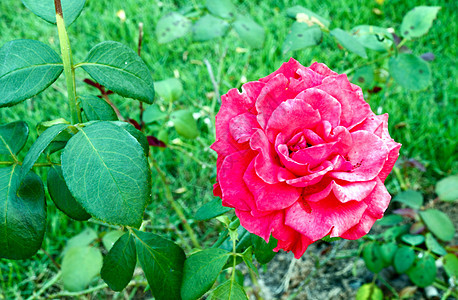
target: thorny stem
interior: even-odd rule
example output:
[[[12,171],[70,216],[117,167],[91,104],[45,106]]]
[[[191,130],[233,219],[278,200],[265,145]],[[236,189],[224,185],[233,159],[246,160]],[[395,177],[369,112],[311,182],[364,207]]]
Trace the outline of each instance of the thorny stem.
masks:
[[[60,163],[56,163],[50,162],[48,163],[36,163],[32,166],[35,167],[49,167],[55,165],[60,165]],[[8,166],[18,164],[18,165],[22,165],[22,162],[18,161],[10,162],[12,161],[0,161],[0,165],[4,165]]]
[[[170,204],[180,219],[191,240],[195,248],[202,248],[198,241],[196,236],[193,230],[189,224],[185,216],[181,207],[175,200],[168,185],[167,179],[164,173],[160,168],[157,162],[150,156],[150,160],[152,164],[157,171],[163,183],[164,191],[165,191],[165,195]]]
[[[232,241],[233,250],[232,248],[233,260],[233,267],[231,277],[231,281],[233,282],[235,281],[236,263],[237,258],[236,245],[236,240],[237,239],[233,238]]]
[[[56,12],[56,20],[60,44],[62,58],[63,62],[64,72],[66,80],[71,118],[73,124],[79,123],[82,121],[81,117],[81,113],[78,108],[77,103],[76,91],[75,72],[73,64],[72,54],[69,40],[64,21],[61,3],[61,0],[54,0]]]
[[[138,56],[141,56],[142,45],[143,37],[143,24],[141,21],[139,24],[139,33],[138,44],[138,48],[137,50]],[[140,123],[140,127],[143,129],[145,126],[145,124],[143,120],[143,112],[144,114],[143,102],[140,101],[139,110],[140,108],[140,113],[139,117]]]

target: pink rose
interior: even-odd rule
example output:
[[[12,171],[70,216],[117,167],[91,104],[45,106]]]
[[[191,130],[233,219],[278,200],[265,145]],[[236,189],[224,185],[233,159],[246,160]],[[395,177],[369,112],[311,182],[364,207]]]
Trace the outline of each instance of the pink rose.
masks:
[[[368,233],[375,221],[383,216],[391,198],[383,184],[399,155],[400,144],[391,139],[387,128],[388,114],[376,116],[364,100],[361,89],[348,81],[346,74],[337,74],[321,63],[314,63],[308,68],[291,59],[275,72],[260,80],[244,84],[241,93],[235,88],[222,96],[222,105],[216,117],[216,142],[210,147],[218,153],[217,166],[217,182],[214,187],[214,194],[221,197],[224,206],[233,207],[244,228],[268,241],[271,235],[279,241],[275,251],[281,249],[294,252],[296,258],[301,257],[309,245],[327,235],[349,239],[357,239]]]

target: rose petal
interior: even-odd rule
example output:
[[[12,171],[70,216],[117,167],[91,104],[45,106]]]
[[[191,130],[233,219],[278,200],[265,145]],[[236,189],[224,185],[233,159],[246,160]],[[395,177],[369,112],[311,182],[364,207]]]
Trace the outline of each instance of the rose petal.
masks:
[[[357,239],[363,236],[369,232],[376,220],[382,218],[384,213],[388,206],[390,202],[391,196],[387,191],[382,181],[377,178],[376,181],[377,184],[371,194],[363,200],[367,204],[367,208],[362,217],[359,223],[351,228],[340,236],[343,238],[348,239]]]
[[[362,201],[351,201],[343,204],[331,196],[317,202],[303,202],[299,201],[294,204],[287,210],[285,224],[293,228],[313,241],[320,239],[330,233],[332,237],[338,236],[345,232],[358,223],[367,207],[367,204]],[[309,207],[303,207],[308,204]]]
[[[318,145],[306,148],[298,151],[292,154],[291,158],[299,163],[304,164],[309,164],[310,168],[314,168],[321,164],[325,160],[329,158],[335,151],[335,141],[334,143],[330,143]]]
[[[296,187],[306,187],[317,183],[321,181],[324,175],[330,171],[333,170],[334,167],[332,163],[328,161],[325,161],[317,168],[311,171],[314,173],[297,178],[286,180],[286,183]]]
[[[305,67],[298,62],[298,61],[293,58],[289,58],[291,59],[287,62],[282,64],[279,69],[267,76],[258,80],[265,83],[269,81],[274,77],[280,74],[284,75],[288,80],[291,78],[300,78],[299,72],[304,71],[305,71],[310,68]]]
[[[320,121],[320,115],[318,111],[314,109],[302,99],[290,99],[280,104],[273,112],[267,125],[266,132],[270,142],[274,142],[277,135],[281,132],[286,138],[290,138],[297,132],[312,128]]]
[[[362,122],[364,119],[372,114],[370,107],[364,100],[359,90],[354,91],[345,74],[328,77],[324,79],[322,84],[315,88],[321,89],[339,101],[341,105],[341,115],[340,124],[345,127],[350,128]]]
[[[267,183],[272,184],[280,182],[295,177],[293,174],[281,166],[278,155],[273,147],[269,142],[265,134],[262,130],[257,130],[253,135],[250,140],[250,147],[254,150],[260,151],[255,160],[255,169],[257,174],[261,179]]]
[[[335,152],[340,154],[344,156],[348,154],[348,153],[352,147],[353,143],[352,138],[350,133],[345,127],[339,126],[334,128],[327,138],[327,142],[335,142]]]
[[[250,113],[245,113],[235,117],[230,120],[229,129],[232,136],[238,143],[243,143],[249,140],[251,136],[257,128],[260,128],[255,115]]]
[[[384,142],[375,135],[366,131],[359,131],[351,133],[353,144],[353,148],[349,151],[348,156],[349,161],[353,164],[353,170],[349,172],[330,172],[329,176],[331,177],[348,181],[368,181],[374,179],[381,171],[384,165],[388,155],[388,150]]]
[[[221,97],[222,102],[221,107],[216,117],[215,123],[217,140],[209,147],[218,153],[218,158],[221,156],[217,163],[217,168],[219,168],[224,158],[231,153],[243,150],[247,148],[247,145],[241,145],[234,139],[230,133],[230,129],[229,127],[231,119],[241,114],[255,111],[255,101],[264,84],[259,82],[251,82],[243,85],[242,87],[243,93],[239,93],[238,89],[232,89],[226,94]]]
[[[215,197],[219,197],[222,198],[222,193],[221,188],[218,182],[216,182],[213,186],[213,194]]]
[[[315,88],[310,88],[304,91],[303,91],[296,96],[296,99],[303,99],[304,101],[312,106],[312,108],[318,111],[320,115],[322,120],[326,120],[330,123],[332,127],[338,126],[340,122],[341,110],[341,105],[336,99],[325,92],[319,89]]]
[[[325,64],[316,62],[314,62],[309,68],[320,74],[326,76],[330,76],[337,75],[339,74],[335,72],[328,68]]]
[[[218,182],[221,188],[223,205],[241,210],[247,211],[251,210],[249,203],[254,203],[253,197],[243,180],[243,175],[256,154],[254,151],[248,150],[244,150],[229,155],[225,158],[218,172]]]
[[[373,190],[376,185],[376,181],[375,181],[348,183],[343,182],[339,184],[332,180],[325,188],[317,193],[306,195],[304,198],[306,201],[315,202],[319,201],[327,197],[330,193],[332,191],[337,200],[343,203],[351,201],[360,201],[366,198]]]
[[[240,221],[240,223],[244,228],[250,232],[255,234],[261,237],[265,240],[268,241],[270,237],[272,231],[275,226],[283,221],[283,211],[278,212],[274,212],[268,215],[260,217],[253,217],[251,213],[241,210],[235,209],[235,212]]]
[[[281,249],[282,249],[287,252],[292,251],[294,254],[294,258],[298,259],[304,254],[307,249],[309,245],[313,243],[314,242],[307,237],[296,232],[295,236],[293,238],[285,240],[278,239],[277,247],[272,250],[276,252],[277,252]]]
[[[266,83],[259,96],[256,102],[256,108],[258,112],[257,119],[262,128],[266,128],[265,127],[273,112],[284,100],[290,99],[287,97],[288,79],[284,75],[280,73],[272,78]]]
[[[248,188],[253,195],[256,202],[257,209],[264,211],[280,210],[290,206],[301,196],[301,189],[293,187],[284,183],[268,184],[258,177],[255,171],[254,162],[251,162],[246,171],[243,178]]]
[[[384,182],[394,166],[396,161],[399,156],[399,152],[402,145],[394,141],[390,136],[388,130],[388,113],[380,116],[375,116],[379,118],[378,119],[383,121],[382,126],[382,139],[388,147],[389,152],[387,160],[383,168],[379,174],[379,178]]]

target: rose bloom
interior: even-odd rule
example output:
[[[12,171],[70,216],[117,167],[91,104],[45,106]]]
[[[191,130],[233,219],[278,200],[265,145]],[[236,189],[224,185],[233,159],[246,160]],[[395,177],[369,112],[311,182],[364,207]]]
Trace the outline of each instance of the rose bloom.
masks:
[[[210,147],[218,153],[217,166],[217,182],[214,187],[214,195],[222,198],[224,206],[235,208],[235,212],[244,228],[268,241],[271,235],[279,241],[275,250],[293,251],[296,258],[301,257],[310,244],[328,235],[348,239],[357,239],[368,233],[375,221],[383,216],[391,198],[384,185],[384,181],[392,169],[399,154],[400,144],[391,139],[387,129],[388,115],[375,115],[364,100],[361,89],[348,81],[346,74],[337,74],[321,63],[314,63],[309,67],[304,67],[295,60],[291,59],[275,72],[257,81],[245,83],[242,87],[242,94],[235,88],[222,96],[222,105],[216,117],[216,142]]]

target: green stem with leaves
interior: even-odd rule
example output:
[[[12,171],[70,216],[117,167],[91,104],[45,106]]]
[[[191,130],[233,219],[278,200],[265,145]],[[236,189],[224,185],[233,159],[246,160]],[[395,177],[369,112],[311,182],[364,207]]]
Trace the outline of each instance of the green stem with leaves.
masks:
[[[56,20],[63,64],[66,81],[71,118],[73,124],[79,123],[82,121],[81,117],[81,113],[78,108],[77,102],[76,91],[75,73],[74,69],[71,49],[69,40],[64,21],[61,3],[61,0],[54,0],[56,12]]]

